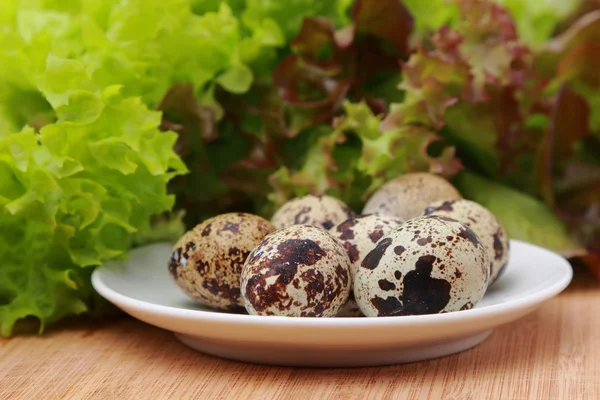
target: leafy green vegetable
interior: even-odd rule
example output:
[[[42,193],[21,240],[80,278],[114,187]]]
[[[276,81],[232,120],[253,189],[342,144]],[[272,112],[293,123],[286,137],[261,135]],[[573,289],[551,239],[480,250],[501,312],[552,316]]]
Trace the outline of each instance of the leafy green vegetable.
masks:
[[[211,98],[216,86],[237,93],[248,91],[254,75],[247,65],[259,65],[282,41],[277,39],[278,29],[267,22],[243,29],[227,4],[220,4],[214,11],[199,15],[193,13],[188,1],[113,1],[89,0],[82,2],[45,1],[17,3],[0,11],[0,45],[0,173],[3,178],[0,188],[0,223],[4,231],[0,251],[4,260],[0,268],[0,322],[2,335],[8,335],[16,321],[27,316],[38,317],[42,326],[72,313],[91,312],[94,304],[87,268],[124,254],[133,244],[177,234],[182,227],[175,221],[151,225],[154,216],[171,210],[175,198],[167,193],[167,184],[172,178],[185,172],[187,168],[172,150],[178,136],[173,132],[161,132],[158,127],[164,128],[161,114],[148,109],[157,104],[175,81],[187,82],[217,118],[220,109]]]
[[[41,322],[40,328],[69,314],[78,314],[89,310],[91,291],[82,268],[98,265],[107,259],[122,256],[131,245],[134,237],[148,235],[151,216],[169,210],[175,200],[166,193],[166,184],[170,178],[185,171],[185,167],[172,151],[176,137],[174,133],[161,133],[158,129],[161,115],[147,109],[138,99],[123,97],[119,87],[109,86],[100,93],[73,91],[64,103],[56,99],[58,122],[44,126],[39,133],[30,128],[0,138],[0,167],[2,178],[0,189],[0,223],[3,233],[0,248],[3,260],[0,270],[0,307],[1,335],[9,335],[14,322],[27,316],[36,316]],[[56,66],[56,73],[62,72],[60,66]],[[52,93],[60,93],[55,87]]]
[[[506,11],[491,3],[466,1],[460,3],[463,18],[454,31],[443,26],[430,38],[430,47],[420,46],[403,67],[405,78],[401,86],[405,91],[405,101],[393,107],[384,124],[389,121],[406,124],[422,124],[438,130],[459,147],[460,155],[467,165],[491,176],[509,172],[516,155],[520,152],[520,142],[526,133],[523,124],[526,104],[520,104],[521,99],[528,100],[538,88],[525,86],[525,81],[530,73],[531,55],[528,48],[519,43],[513,23]]]

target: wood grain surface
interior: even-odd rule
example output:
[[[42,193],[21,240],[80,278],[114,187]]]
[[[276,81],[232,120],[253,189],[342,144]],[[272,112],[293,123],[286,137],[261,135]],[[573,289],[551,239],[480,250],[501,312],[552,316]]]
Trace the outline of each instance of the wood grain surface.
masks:
[[[579,272],[575,280],[565,292],[545,305],[536,313],[496,330],[488,340],[476,348],[457,355],[426,362],[378,368],[328,369],[281,368],[240,363],[219,359],[192,351],[182,345],[169,333],[128,318],[121,319],[100,325],[78,324],[49,332],[43,336],[23,336],[10,339],[0,339],[0,399],[245,399],[249,398],[298,399],[538,399],[600,399],[600,284],[589,275]]]

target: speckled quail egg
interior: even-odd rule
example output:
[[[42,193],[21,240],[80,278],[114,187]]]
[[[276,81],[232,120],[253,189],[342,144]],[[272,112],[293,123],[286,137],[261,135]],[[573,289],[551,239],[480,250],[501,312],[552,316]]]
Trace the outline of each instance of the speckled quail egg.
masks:
[[[497,279],[507,264],[509,259],[509,238],[499,221],[488,209],[475,202],[463,199],[457,200],[441,201],[432,204],[425,209],[423,215],[444,215],[462,222],[474,231],[480,239],[486,249],[490,263],[490,278],[487,286],[492,285]]]
[[[248,255],[264,237],[275,229],[270,222],[256,215],[244,213],[227,213],[208,219],[183,235],[175,245],[168,266],[169,271],[176,284],[189,296],[205,306],[228,311],[243,311],[243,302],[240,296],[240,274],[244,263]]]
[[[313,225],[326,230],[329,230],[336,225],[354,216],[355,215],[349,207],[338,199],[325,195],[318,196],[312,195],[307,195],[290,200],[282,205],[273,216],[271,221],[277,229],[293,225]]]
[[[486,291],[489,274],[489,261],[484,247],[475,233],[462,223],[444,216],[427,216],[410,220],[381,239],[372,251],[367,254],[363,260],[354,280],[354,290],[355,298],[362,312],[368,317],[431,314],[470,309],[480,301]]]
[[[354,277],[364,256],[374,248],[375,244],[392,230],[401,226],[403,221],[395,217],[374,215],[367,215],[349,219],[336,226],[331,232],[337,239],[341,241],[348,254],[351,262],[350,266],[352,275]]]
[[[274,232],[264,238],[249,256],[242,270],[241,279],[241,292],[246,309],[250,315],[271,315],[295,317],[334,317],[349,297],[350,285],[350,274],[349,259],[342,245],[328,231],[309,225],[294,225]]]
[[[373,214],[388,215],[396,217],[402,220],[406,220],[420,216],[424,208],[434,202],[441,200],[450,200],[462,198],[460,194],[450,183],[440,176],[429,173],[407,173],[396,178],[386,183],[369,198],[361,214]]]
[[[374,248],[375,244],[392,230],[400,226],[403,222],[395,217],[372,215],[361,216],[350,219],[336,226],[331,232],[344,246],[350,259],[351,274],[353,279],[365,255]],[[362,316],[362,313],[356,304],[352,290],[347,304],[342,309],[337,317],[355,317]]]

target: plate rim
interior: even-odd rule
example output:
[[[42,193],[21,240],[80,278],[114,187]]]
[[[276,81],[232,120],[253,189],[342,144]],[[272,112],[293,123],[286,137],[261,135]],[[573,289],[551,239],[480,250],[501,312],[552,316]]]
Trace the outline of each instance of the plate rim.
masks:
[[[573,270],[567,259],[553,251],[534,244],[512,238],[511,243],[532,247],[537,251],[542,251],[556,257],[563,269],[564,275],[556,282],[549,286],[514,300],[479,308],[439,314],[374,317],[334,317],[330,318],[308,317],[298,318],[282,316],[256,316],[245,314],[238,314],[215,311],[193,310],[153,303],[128,296],[117,291],[108,286],[101,278],[102,271],[116,265],[126,263],[127,261],[110,261],[94,270],[91,279],[92,285],[97,292],[108,301],[120,308],[129,309],[174,318],[181,318],[189,320],[246,325],[290,327],[303,328],[311,327],[318,328],[363,327],[392,326],[438,325],[442,323],[453,323],[466,322],[482,318],[509,314],[538,305],[562,292],[571,283],[573,276]],[[139,248],[164,244],[168,242],[157,242]]]

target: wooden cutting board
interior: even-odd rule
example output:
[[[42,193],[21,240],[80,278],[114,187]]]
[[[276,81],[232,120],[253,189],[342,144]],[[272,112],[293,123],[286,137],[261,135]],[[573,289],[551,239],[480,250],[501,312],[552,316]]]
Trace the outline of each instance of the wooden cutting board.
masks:
[[[472,399],[600,399],[600,284],[584,272],[579,271],[576,279],[566,291],[543,307],[540,311],[512,324],[496,330],[489,340],[474,349],[446,358],[419,363],[378,368],[324,369],[281,368],[247,364],[219,359],[192,351],[180,344],[171,334],[129,318],[95,325],[80,323],[54,330],[41,337],[31,336],[0,340],[0,399],[234,399],[259,398],[290,399]]]

